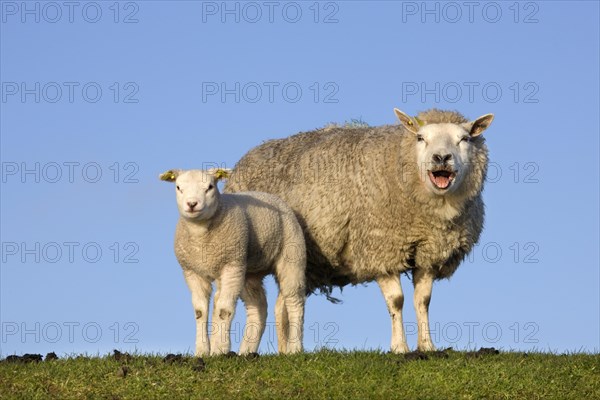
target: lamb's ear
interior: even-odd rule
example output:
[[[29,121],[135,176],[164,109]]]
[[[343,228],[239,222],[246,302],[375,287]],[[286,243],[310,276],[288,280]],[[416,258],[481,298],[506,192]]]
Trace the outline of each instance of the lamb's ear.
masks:
[[[181,173],[181,170],[169,170],[159,175],[159,179],[165,181],[170,182],[174,182],[179,174]]]
[[[398,109],[394,107],[394,111],[396,115],[402,124],[411,132],[416,134],[418,131],[421,124],[415,119],[404,113]]]
[[[472,138],[478,136],[486,130],[494,119],[494,114],[487,114],[480,117],[473,121],[470,121],[464,124],[463,125],[469,133]]]
[[[210,173],[214,176],[216,181],[218,181],[224,178],[229,178],[230,174],[231,174],[232,170],[227,168],[214,168],[209,170]]]

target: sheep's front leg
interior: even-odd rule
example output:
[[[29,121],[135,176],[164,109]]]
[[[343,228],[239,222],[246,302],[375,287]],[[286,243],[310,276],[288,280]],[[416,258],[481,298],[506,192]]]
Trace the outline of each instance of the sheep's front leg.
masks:
[[[208,315],[210,296],[212,289],[210,281],[190,271],[184,271],[184,276],[192,296],[192,302],[195,313],[196,321],[196,332],[195,355],[198,357],[207,356],[210,352],[210,347],[207,328],[208,320]]]
[[[390,315],[391,316],[392,328],[391,351],[394,353],[405,353],[409,351],[404,330],[403,323],[402,310],[404,302],[404,297],[401,286],[400,277],[397,275],[390,275],[377,278],[377,282],[382,292]]]
[[[247,278],[241,294],[241,297],[245,305],[247,317],[243,336],[243,340],[239,351],[240,355],[257,352],[266,325],[267,311],[267,303],[265,291],[263,286],[262,279],[256,278]]]
[[[211,337],[211,354],[215,355],[228,353],[231,347],[230,338],[230,333],[231,325],[234,315],[237,300],[240,296],[244,282],[244,278],[246,269],[244,265],[227,265],[221,272],[219,283],[219,294],[215,299],[214,315],[212,319],[213,333]]]
[[[435,347],[432,342],[430,334],[429,319],[428,311],[431,298],[434,277],[430,272],[416,268],[413,272],[414,296],[414,304],[418,326],[418,349],[422,351],[434,351]]]

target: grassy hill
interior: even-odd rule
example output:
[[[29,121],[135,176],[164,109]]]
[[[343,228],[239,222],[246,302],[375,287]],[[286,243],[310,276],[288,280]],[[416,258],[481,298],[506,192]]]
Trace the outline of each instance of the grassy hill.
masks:
[[[213,357],[202,360],[187,356],[169,357],[154,355],[135,355],[119,354],[103,357],[79,357],[37,362],[25,362],[18,360],[5,360],[0,363],[0,399],[23,398],[94,398],[119,399],[150,398],[202,398],[219,399],[262,398],[350,399],[354,398],[413,399],[600,399],[600,354],[580,354],[560,355],[537,353],[454,352],[450,350],[436,353],[412,353],[406,356],[374,352],[350,351],[323,351],[288,356],[266,355],[254,358],[238,357]]]

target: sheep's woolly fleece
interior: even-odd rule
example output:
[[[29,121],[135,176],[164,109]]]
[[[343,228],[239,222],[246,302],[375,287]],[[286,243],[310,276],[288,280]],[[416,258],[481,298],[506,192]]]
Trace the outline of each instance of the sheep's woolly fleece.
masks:
[[[277,194],[287,202],[295,212],[305,234],[308,255],[307,276],[308,291],[320,290],[329,296],[333,288],[373,280],[379,276],[397,274],[419,267],[432,271],[437,279],[450,277],[478,240],[483,227],[484,207],[481,195],[487,169],[488,153],[483,136],[474,136],[470,142],[472,148],[468,171],[457,191],[445,196],[433,196],[427,191],[416,166],[416,151],[417,137],[401,124],[372,127],[336,127],[301,133],[287,138],[267,141],[248,152],[237,164],[225,188],[226,192],[254,190]],[[416,118],[420,126],[443,123],[463,124],[469,121],[459,113],[433,109],[418,114]],[[451,219],[437,211],[445,208],[454,210]]]

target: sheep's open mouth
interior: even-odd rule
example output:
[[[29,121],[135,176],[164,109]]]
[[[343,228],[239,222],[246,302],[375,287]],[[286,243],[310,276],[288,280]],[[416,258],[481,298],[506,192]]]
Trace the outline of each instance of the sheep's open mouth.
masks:
[[[441,169],[433,171],[428,171],[429,178],[435,187],[439,189],[448,189],[453,181],[456,175],[456,173],[448,169]]]

